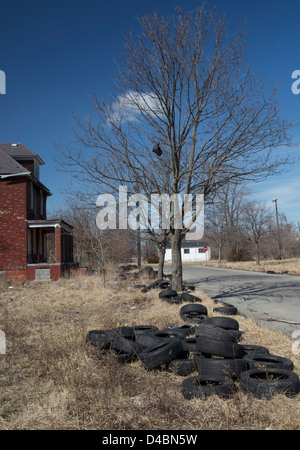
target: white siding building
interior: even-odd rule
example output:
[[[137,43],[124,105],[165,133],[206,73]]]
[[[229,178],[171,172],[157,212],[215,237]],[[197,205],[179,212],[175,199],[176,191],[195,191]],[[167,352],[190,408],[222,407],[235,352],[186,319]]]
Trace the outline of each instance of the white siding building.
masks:
[[[207,261],[211,259],[211,249],[208,243],[204,242],[196,241],[187,241],[182,243],[181,249],[182,261],[184,262],[189,261],[187,262],[198,261]],[[172,261],[172,251],[170,245],[166,248],[165,261]]]

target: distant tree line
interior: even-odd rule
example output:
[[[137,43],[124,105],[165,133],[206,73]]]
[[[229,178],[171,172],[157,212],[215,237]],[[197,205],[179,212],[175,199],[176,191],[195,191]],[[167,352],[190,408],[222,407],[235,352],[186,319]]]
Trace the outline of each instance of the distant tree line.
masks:
[[[246,189],[245,185],[228,184],[219,191],[213,203],[207,206],[205,216],[205,237],[210,243],[212,247],[212,257],[220,261],[226,259],[230,261],[256,260],[256,264],[260,264],[261,259],[278,259],[300,257],[300,225],[296,223],[289,222],[283,212],[279,212],[277,221],[275,209],[265,203],[254,200]]]

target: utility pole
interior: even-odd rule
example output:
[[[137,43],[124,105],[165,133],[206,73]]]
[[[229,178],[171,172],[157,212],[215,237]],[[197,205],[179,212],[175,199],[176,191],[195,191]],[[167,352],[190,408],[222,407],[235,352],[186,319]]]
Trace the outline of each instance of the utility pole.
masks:
[[[278,239],[278,244],[279,250],[278,259],[282,259],[281,239],[281,238],[279,226],[278,213],[277,200],[279,199],[276,199],[272,201],[275,202],[276,220],[277,231]]]
[[[137,263],[138,269],[141,269],[141,242],[140,223],[140,214],[138,214],[137,219],[138,224],[137,233]],[[138,183],[137,181],[135,186],[136,190],[136,193],[138,193],[139,189]],[[140,203],[138,200],[137,205],[138,209],[140,207]]]

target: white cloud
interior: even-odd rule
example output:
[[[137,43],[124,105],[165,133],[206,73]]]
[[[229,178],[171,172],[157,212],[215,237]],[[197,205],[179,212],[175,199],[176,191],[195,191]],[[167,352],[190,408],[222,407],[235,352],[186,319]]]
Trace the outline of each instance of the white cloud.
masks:
[[[133,91],[129,91],[124,94],[119,96],[116,101],[112,105],[111,115],[109,119],[112,123],[114,121],[118,121],[121,119],[127,121],[133,121],[137,120],[141,113],[144,112],[150,116],[154,116],[162,114],[162,110],[160,106],[159,102],[155,94],[151,93],[143,93],[143,94]]]

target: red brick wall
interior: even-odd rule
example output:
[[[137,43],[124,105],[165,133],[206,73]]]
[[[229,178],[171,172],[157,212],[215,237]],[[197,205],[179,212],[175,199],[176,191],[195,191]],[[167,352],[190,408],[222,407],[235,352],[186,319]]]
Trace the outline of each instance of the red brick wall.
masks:
[[[27,260],[27,240],[26,213],[26,191],[27,179],[24,177],[12,178],[0,180],[0,270],[11,269],[25,269]]]
[[[41,200],[41,190],[33,183],[28,181],[27,186],[27,219],[31,220],[40,219],[46,219],[46,201],[47,197],[45,193],[43,195],[43,200]],[[32,184],[34,193],[34,204],[32,209],[31,207],[31,197],[32,191],[30,187],[31,183]],[[41,201],[43,201],[43,209],[41,206]]]

